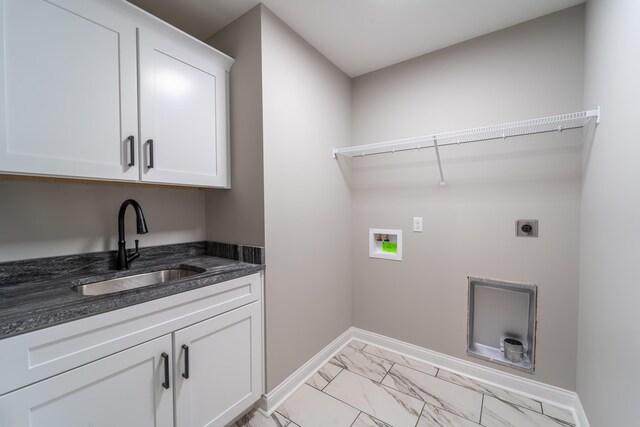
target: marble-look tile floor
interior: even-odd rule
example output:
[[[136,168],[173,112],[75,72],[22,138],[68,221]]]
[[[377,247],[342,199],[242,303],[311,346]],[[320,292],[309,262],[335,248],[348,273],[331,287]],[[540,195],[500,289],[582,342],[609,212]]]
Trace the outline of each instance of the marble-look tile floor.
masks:
[[[354,340],[346,346],[328,363],[315,374],[268,418],[254,410],[236,422],[235,427],[481,427],[561,427],[574,426],[572,412],[447,371],[382,348]]]

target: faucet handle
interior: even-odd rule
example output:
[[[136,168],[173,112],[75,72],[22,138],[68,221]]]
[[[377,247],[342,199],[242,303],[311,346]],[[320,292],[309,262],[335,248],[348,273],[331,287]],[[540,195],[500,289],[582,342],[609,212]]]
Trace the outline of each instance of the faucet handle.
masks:
[[[138,253],[139,249],[139,239],[135,239],[135,252]]]

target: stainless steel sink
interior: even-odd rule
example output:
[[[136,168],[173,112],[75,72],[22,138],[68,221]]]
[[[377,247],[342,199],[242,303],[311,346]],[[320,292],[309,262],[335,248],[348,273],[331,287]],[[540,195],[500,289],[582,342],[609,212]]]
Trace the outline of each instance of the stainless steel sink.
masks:
[[[202,269],[179,267],[124,277],[74,286],[72,289],[76,292],[82,295],[100,295],[114,293],[132,289],[164,283],[196,275],[206,271]]]

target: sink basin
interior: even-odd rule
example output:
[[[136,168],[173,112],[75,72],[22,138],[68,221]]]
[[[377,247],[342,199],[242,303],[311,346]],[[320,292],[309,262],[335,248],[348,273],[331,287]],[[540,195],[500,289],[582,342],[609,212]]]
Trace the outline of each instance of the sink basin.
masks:
[[[98,295],[109,294],[137,288],[159,284],[168,282],[196,275],[206,271],[202,269],[180,267],[178,268],[173,268],[135,275],[80,285],[72,287],[74,291],[82,295]]]

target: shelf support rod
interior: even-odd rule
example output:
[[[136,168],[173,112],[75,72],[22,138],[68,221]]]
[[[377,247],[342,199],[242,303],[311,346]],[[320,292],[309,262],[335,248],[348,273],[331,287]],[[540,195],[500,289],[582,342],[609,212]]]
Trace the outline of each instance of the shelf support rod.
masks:
[[[440,180],[440,186],[443,187],[445,186],[445,182],[442,169],[440,156],[439,151],[437,140],[437,139],[434,135],[433,139],[434,147],[436,155],[439,170]]]

